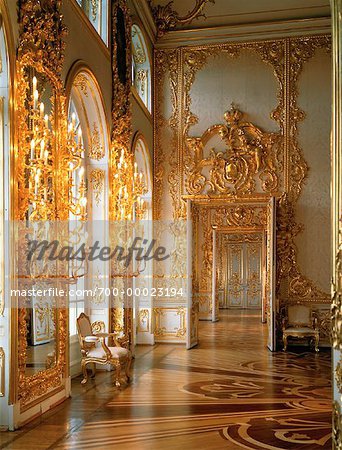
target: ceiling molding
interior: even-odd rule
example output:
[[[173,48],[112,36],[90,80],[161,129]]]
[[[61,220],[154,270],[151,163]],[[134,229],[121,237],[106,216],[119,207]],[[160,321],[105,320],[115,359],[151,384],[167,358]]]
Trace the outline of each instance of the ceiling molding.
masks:
[[[156,47],[161,48],[194,45],[211,44],[223,42],[229,42],[259,39],[281,38],[282,37],[299,35],[303,36],[313,34],[327,34],[331,33],[331,17],[314,18],[293,20],[282,20],[259,23],[223,26],[185,30],[179,30],[171,31],[157,41]]]

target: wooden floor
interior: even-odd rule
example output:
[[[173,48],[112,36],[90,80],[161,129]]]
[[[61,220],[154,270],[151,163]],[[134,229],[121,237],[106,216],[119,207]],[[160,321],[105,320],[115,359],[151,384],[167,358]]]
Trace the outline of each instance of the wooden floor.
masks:
[[[133,370],[134,378],[132,385],[119,391],[111,385],[112,373],[100,373],[84,387],[79,386],[80,378],[73,380],[73,398],[24,428],[14,433],[2,433],[2,448],[34,450],[41,449],[130,449],[134,450],[247,449],[270,450],[277,449],[310,450],[331,448],[331,426],[330,351],[322,351],[317,355],[304,349],[285,354],[281,352],[273,354],[266,350],[266,326],[262,325],[256,313],[224,312],[219,323],[202,322],[200,329],[200,346],[188,352],[183,347],[164,344],[153,347],[139,347]]]

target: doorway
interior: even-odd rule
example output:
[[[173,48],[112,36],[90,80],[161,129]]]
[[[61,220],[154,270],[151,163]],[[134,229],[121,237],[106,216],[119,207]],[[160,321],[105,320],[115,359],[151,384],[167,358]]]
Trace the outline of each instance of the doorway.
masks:
[[[264,277],[265,267],[264,257],[265,253],[263,236],[262,233],[236,233],[232,234],[224,234],[220,236],[220,246],[222,250],[219,255],[220,263],[218,274],[218,285],[219,309],[234,309],[253,310],[262,311],[262,306],[264,302]]]

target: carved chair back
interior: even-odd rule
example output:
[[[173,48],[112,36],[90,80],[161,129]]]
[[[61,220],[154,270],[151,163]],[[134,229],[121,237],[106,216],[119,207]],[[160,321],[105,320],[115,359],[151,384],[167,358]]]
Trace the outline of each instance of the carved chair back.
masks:
[[[313,324],[312,319],[312,313],[310,308],[304,305],[289,305],[287,310],[288,316],[288,325],[296,327],[306,326],[311,328]]]
[[[92,348],[96,346],[96,344],[94,343],[89,343],[85,342],[84,337],[93,335],[93,333],[91,323],[89,318],[85,313],[81,313],[79,317],[77,319],[77,326],[78,336],[82,352],[85,351],[85,352]]]

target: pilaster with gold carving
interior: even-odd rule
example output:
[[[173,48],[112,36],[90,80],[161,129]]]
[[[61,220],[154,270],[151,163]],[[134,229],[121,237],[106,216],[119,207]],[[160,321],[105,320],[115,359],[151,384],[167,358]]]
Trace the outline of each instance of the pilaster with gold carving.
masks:
[[[333,355],[333,369],[334,373],[333,380],[333,450],[342,450],[342,372],[341,368],[342,360],[342,144],[341,140],[342,126],[342,108],[341,104],[342,86],[342,2],[339,0],[331,0],[333,31],[333,95],[332,128],[332,204],[332,266],[333,270],[332,285],[332,333]]]

